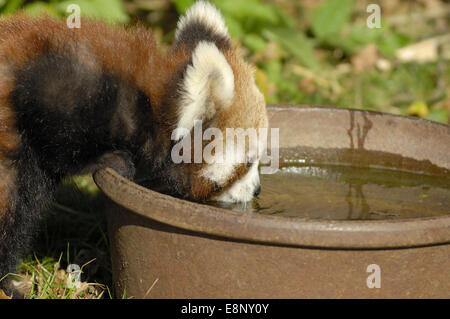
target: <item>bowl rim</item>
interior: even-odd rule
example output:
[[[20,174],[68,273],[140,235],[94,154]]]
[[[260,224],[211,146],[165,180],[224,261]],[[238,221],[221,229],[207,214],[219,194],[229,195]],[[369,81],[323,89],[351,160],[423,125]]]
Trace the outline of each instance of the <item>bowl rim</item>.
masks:
[[[251,242],[265,244],[334,249],[391,249],[435,245],[450,243],[450,214],[441,216],[405,219],[385,220],[308,220],[233,211],[200,203],[192,202],[156,192],[139,185],[123,177],[110,168],[105,168],[94,173],[94,179],[99,188],[115,203],[145,218],[205,236],[214,236],[230,240]],[[445,127],[450,134],[450,125],[413,117],[395,115],[381,112],[353,109],[348,109],[325,106],[280,104],[282,105],[267,105],[267,110],[280,111],[286,110],[297,111],[303,111],[331,110],[335,112],[348,112],[363,113],[392,118],[401,118],[415,123],[423,122],[426,126]]]
[[[346,112],[363,113],[367,114],[408,120],[426,123],[429,125],[434,125],[444,127],[450,131],[450,124],[447,124],[415,116],[409,115],[405,115],[388,113],[379,111],[363,109],[355,108],[351,108],[337,107],[322,105],[293,104],[267,104],[266,107],[267,111],[292,111],[303,112],[307,111],[328,110],[334,112]]]
[[[105,168],[94,173],[94,179],[99,188],[115,203],[144,218],[149,219],[178,228],[204,235],[214,236],[234,240],[265,244],[338,249],[382,249],[403,248],[444,244],[450,242],[450,214],[441,216],[408,219],[363,221],[359,220],[346,221],[342,220],[308,220],[232,211],[199,203],[192,202],[156,192],[139,185],[125,178],[110,168]]]

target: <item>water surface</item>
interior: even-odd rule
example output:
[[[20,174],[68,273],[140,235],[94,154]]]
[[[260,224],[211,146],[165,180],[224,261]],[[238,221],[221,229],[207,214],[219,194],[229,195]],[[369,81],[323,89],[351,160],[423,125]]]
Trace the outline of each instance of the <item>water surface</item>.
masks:
[[[262,193],[252,202],[245,204],[234,204],[212,203],[213,205],[237,211],[245,211],[252,213],[311,219],[344,220],[370,220],[414,218],[450,214],[450,182],[448,178],[391,169],[377,168],[357,167],[342,165],[302,165],[297,164],[281,168],[278,173],[270,175],[261,175]]]

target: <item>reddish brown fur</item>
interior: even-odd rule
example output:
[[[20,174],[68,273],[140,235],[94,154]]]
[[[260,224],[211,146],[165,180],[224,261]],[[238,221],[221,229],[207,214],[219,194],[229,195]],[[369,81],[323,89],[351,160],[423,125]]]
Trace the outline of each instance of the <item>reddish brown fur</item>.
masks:
[[[254,84],[253,73],[237,50],[233,49],[228,36],[212,34],[214,28],[203,25],[201,20],[193,19],[168,54],[160,51],[150,31],[141,26],[125,29],[82,18],[80,29],[70,29],[65,22],[46,17],[37,18],[20,14],[6,18],[0,18],[0,235],[0,275],[10,272],[19,260],[21,252],[28,246],[40,213],[50,199],[62,176],[75,173],[94,159],[93,170],[109,165],[120,171],[122,166],[114,166],[118,161],[105,162],[108,156],[119,157],[120,163],[127,167],[122,174],[129,178],[134,176],[136,165],[148,167],[149,177],[161,178],[178,195],[191,200],[206,200],[227,190],[247,173],[252,166],[242,163],[223,171],[218,168],[214,171],[206,163],[176,164],[170,160],[171,134],[179,122],[183,96],[187,91],[183,81],[193,52],[200,41],[210,41],[216,45],[229,63],[234,74],[234,98],[231,105],[220,105],[230,102],[221,98],[217,89],[211,90],[210,101],[217,102],[214,108],[204,114],[204,128],[215,127],[221,129],[225,136],[226,128],[251,128],[268,127],[264,100]],[[256,186],[257,181],[254,168],[246,180],[230,190],[233,200],[246,200],[255,190],[248,187],[243,198],[233,195],[240,192],[241,185]],[[90,99],[98,93],[98,99],[71,103],[61,101],[61,92],[73,88],[68,93]],[[87,124],[85,131],[90,135],[87,143],[69,128],[73,125],[77,129]],[[78,110],[78,105],[88,107],[91,117],[85,116],[85,108],[70,118],[72,110]],[[66,67],[80,71],[81,77],[71,76]],[[100,89],[89,81],[99,79]],[[66,117],[53,117],[59,110]],[[102,130],[100,134],[93,133],[99,126]],[[76,146],[81,139],[81,145],[87,144],[86,148]],[[227,67],[228,81],[232,77]],[[150,111],[143,109],[149,103]],[[97,113],[108,117],[96,117]],[[238,155],[244,158],[249,153]],[[78,83],[85,84],[80,89]],[[56,133],[49,128],[57,128]],[[208,141],[203,141],[204,148]]]
[[[38,56],[50,48],[55,52],[68,51],[93,68],[103,69],[133,83],[149,97],[153,107],[159,107],[166,87],[171,77],[182,64],[186,63],[187,57],[184,50],[178,50],[169,56],[160,52],[151,32],[143,27],[139,26],[131,30],[110,26],[102,22],[83,19],[81,28],[68,28],[64,22],[57,21],[49,17],[41,18],[34,18],[24,15],[18,15],[13,17],[0,20],[0,50],[4,56],[8,56],[8,67],[18,67]]]
[[[181,44],[167,55],[160,51],[150,31],[141,26],[128,30],[117,27],[112,27],[101,22],[83,19],[80,29],[69,29],[64,22],[47,17],[42,18],[30,17],[23,14],[0,19],[0,73],[2,79],[0,83],[0,160],[5,159],[4,153],[16,149],[19,145],[19,137],[14,128],[14,114],[11,109],[8,95],[14,83],[11,75],[11,71],[22,66],[29,61],[48,51],[65,53],[69,52],[94,70],[105,70],[133,83],[149,97],[156,116],[162,113],[157,111],[162,105],[163,98],[168,86],[178,84],[170,79],[188,60],[191,54]],[[243,60],[239,53],[233,49],[225,49],[224,54],[234,72],[236,90],[233,105],[218,113],[213,125],[225,131],[225,127],[267,127],[267,121],[264,101],[248,109],[245,105],[249,104],[249,99],[254,101],[254,94],[248,90],[252,88],[253,78],[252,70]],[[190,164],[186,168],[186,173],[191,174],[191,196],[195,199],[203,199],[208,197],[216,186],[198,175],[201,165]],[[247,170],[243,164],[229,179],[230,183],[243,176]],[[171,124],[175,124],[177,113],[171,111],[164,113]],[[173,126],[166,126],[168,130],[173,130]],[[156,117],[157,121],[164,120]],[[175,86],[173,90],[179,89]]]
[[[233,71],[235,83],[235,95],[232,105],[219,111],[212,126],[220,129],[225,137],[226,128],[240,128],[244,129],[253,128],[267,128],[268,124],[266,106],[262,95],[258,92],[252,90],[257,87],[254,84],[253,70],[251,66],[245,62],[237,50],[232,48],[222,51]],[[212,187],[210,182],[204,178],[197,175],[193,182],[193,195],[197,198],[206,198],[211,195]],[[249,170],[245,163],[237,166],[233,173],[229,177],[225,183],[225,187],[220,190],[225,192],[236,181],[243,177]],[[205,140],[203,147],[209,142]],[[250,146],[246,143],[246,151]]]
[[[183,50],[179,50],[169,56],[161,53],[150,31],[139,26],[132,30],[127,30],[110,26],[98,21],[82,20],[82,27],[78,29],[69,29],[64,22],[55,20],[49,17],[37,18],[21,14],[11,17],[0,19],[0,172],[0,222],[10,208],[14,191],[15,171],[12,167],[7,154],[19,148],[20,144],[20,137],[15,128],[15,115],[12,109],[9,95],[14,85],[14,79],[13,72],[32,60],[49,51],[72,54],[94,70],[109,72],[133,83],[149,97],[154,109],[161,107],[164,91],[171,77],[182,64],[186,63],[187,57]]]

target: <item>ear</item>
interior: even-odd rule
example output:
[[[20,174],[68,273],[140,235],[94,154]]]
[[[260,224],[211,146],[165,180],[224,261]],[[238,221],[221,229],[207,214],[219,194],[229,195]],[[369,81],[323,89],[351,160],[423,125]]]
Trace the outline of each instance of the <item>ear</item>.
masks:
[[[228,62],[222,52],[217,48],[215,44],[208,42],[200,42],[195,49],[192,55],[192,63],[187,67],[181,87],[181,93],[179,105],[177,128],[185,128],[190,131],[193,128],[195,120],[212,119],[219,109],[229,107],[232,103],[234,96],[234,74]],[[176,130],[180,132],[176,137],[177,140],[183,137],[182,131],[187,130]]]
[[[175,35],[175,46],[183,45],[189,49],[193,50],[200,41],[207,41],[215,43],[220,49],[231,47],[231,39],[223,18],[219,10],[215,6],[208,2],[204,1],[198,1],[188,9],[185,15],[181,17],[177,24],[177,29]]]

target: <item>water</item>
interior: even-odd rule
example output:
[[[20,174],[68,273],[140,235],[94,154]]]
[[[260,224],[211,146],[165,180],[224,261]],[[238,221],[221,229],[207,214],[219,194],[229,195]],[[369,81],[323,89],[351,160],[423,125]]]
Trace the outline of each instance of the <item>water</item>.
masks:
[[[261,182],[262,190],[258,198],[247,204],[235,204],[211,203],[215,206],[252,213],[309,219],[344,220],[369,220],[414,218],[450,214],[450,179],[447,178],[391,169],[359,167],[340,165],[297,165],[282,167],[278,173],[270,175],[261,175]]]

